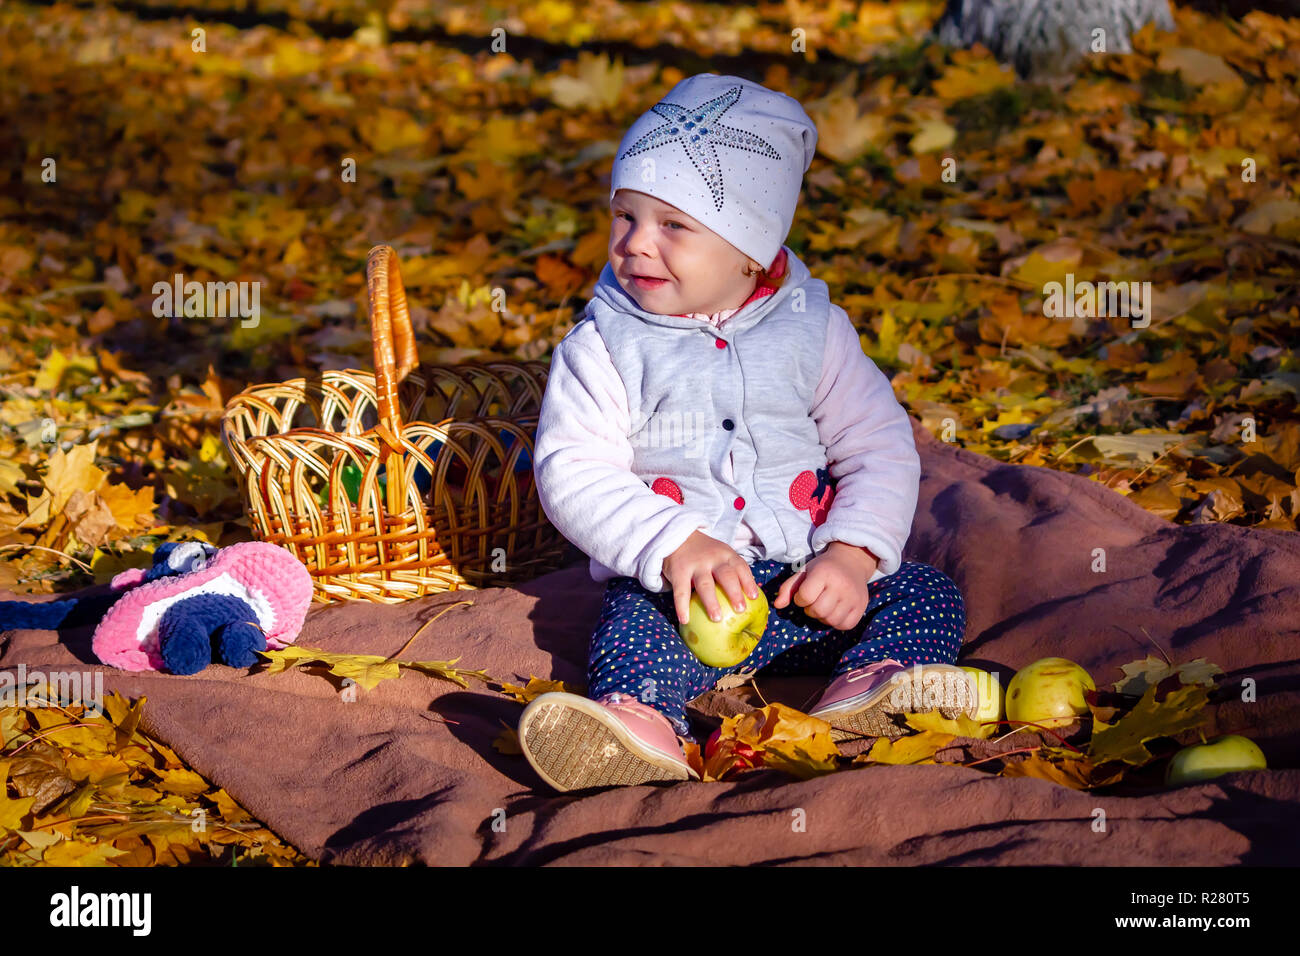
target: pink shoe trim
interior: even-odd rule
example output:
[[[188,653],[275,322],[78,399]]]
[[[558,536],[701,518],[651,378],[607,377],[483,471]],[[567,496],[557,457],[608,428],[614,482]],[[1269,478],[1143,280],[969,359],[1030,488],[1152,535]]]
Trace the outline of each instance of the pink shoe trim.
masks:
[[[907,667],[895,659],[889,658],[884,660],[870,663],[841,674],[830,682],[817,702],[809,711],[809,715],[815,715],[822,711],[832,708],[851,698],[859,697],[868,694],[890,680],[895,674],[906,671]]]
[[[615,691],[594,700],[613,713],[630,733],[634,735],[641,743],[687,764],[684,751],[680,743],[676,732],[668,718],[657,710],[644,703],[632,695]]]
[[[842,676],[849,684],[865,678],[869,678],[899,668],[905,668],[904,664],[894,659],[890,658],[878,662],[874,662],[852,670]],[[858,692],[866,689],[871,685],[865,685]]]

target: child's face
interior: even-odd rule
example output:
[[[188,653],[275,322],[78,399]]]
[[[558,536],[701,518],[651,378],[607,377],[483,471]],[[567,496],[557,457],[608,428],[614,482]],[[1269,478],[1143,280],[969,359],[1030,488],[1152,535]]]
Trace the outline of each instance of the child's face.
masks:
[[[742,275],[746,267],[755,270],[760,266],[716,233],[668,203],[638,191],[620,188],[611,202],[612,222],[608,258],[621,287],[646,311],[662,315],[701,313],[708,315],[738,307],[756,288],[756,277]],[[647,276],[662,280],[651,285],[634,277]]]

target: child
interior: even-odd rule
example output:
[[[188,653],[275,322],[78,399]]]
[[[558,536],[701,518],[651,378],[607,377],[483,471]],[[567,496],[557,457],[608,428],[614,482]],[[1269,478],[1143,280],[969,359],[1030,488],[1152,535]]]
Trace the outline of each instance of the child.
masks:
[[[831,723],[839,740],[850,733],[897,736],[889,712],[935,710],[890,692],[927,672],[953,672],[965,625],[963,601],[953,582],[931,567],[900,558],[917,503],[920,468],[909,421],[886,378],[865,355],[848,315],[829,301],[828,288],[784,245],[818,131],[797,101],[746,79],[706,73],[682,81],[623,136],[612,167],[610,253],[584,317],[555,348],[536,433],[535,474],[541,505],[553,524],[589,557],[593,580],[608,582],[589,655],[589,696],[548,692],[527,705],[517,731],[525,756],[543,779],[557,790],[697,778],[678,739],[693,740],[684,705],[719,683],[737,684],[753,673],[817,673],[834,677],[810,713]],[[719,620],[715,580],[738,611],[763,588],[771,608],[767,627],[751,656],[733,668],[711,668],[698,661],[677,633],[694,589],[711,618]]]

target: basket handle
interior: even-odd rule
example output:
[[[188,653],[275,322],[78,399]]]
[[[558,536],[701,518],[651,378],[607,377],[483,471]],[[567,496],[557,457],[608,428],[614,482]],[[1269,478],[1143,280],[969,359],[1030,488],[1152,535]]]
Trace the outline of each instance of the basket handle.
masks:
[[[375,429],[386,452],[387,487],[390,511],[400,511],[404,493],[401,462],[402,452],[399,441],[403,426],[397,394],[397,386],[419,362],[407,301],[397,256],[391,246],[381,244],[373,247],[368,253],[366,265],[367,288],[374,355],[374,363],[379,422]]]
[[[397,396],[397,386],[418,364],[418,356],[397,255],[390,245],[377,245],[369,251],[366,265],[367,283],[379,417],[394,435],[399,434],[403,425]]]

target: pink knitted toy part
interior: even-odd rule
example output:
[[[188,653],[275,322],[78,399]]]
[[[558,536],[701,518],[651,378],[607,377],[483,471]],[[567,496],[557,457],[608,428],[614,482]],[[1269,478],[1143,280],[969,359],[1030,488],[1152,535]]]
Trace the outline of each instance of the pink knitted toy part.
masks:
[[[312,598],[313,584],[307,568],[285,549],[266,542],[243,542],[220,549],[206,566],[192,572],[140,584],[112,605],[98,626],[92,640],[92,650],[103,663],[126,670],[165,670],[159,643],[159,624],[169,606],[199,595],[222,595],[240,599],[253,609],[269,649],[281,649],[296,640]]]

